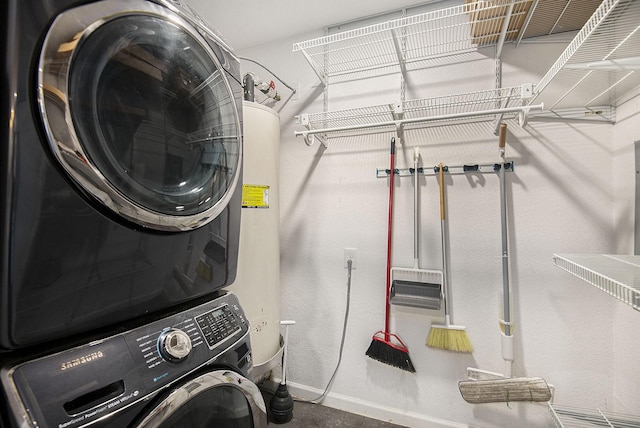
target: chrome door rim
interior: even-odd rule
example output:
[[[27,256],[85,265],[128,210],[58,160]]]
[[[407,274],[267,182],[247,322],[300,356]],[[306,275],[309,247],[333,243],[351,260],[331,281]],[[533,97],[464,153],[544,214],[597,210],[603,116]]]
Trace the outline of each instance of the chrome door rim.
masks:
[[[137,428],[150,428],[158,426],[190,400],[199,394],[209,389],[223,386],[235,388],[241,391],[247,400],[251,413],[254,428],[263,428],[267,426],[267,411],[259,388],[251,381],[235,372],[228,370],[218,370],[203,374],[174,390],[148,413],[141,422],[136,425]]]
[[[172,215],[150,210],[130,199],[109,182],[101,171],[91,161],[77,134],[72,118],[69,102],[69,70],[74,58],[74,51],[98,28],[116,18],[135,14],[155,17],[175,25],[196,40],[220,71],[224,69],[206,41],[198,31],[211,35],[211,31],[204,27],[195,16],[193,21],[187,21],[187,13],[178,10],[174,12],[165,6],[142,0],[105,0],[100,2],[80,6],[61,13],[52,24],[45,39],[39,62],[37,96],[38,104],[50,148],[58,161],[77,185],[91,194],[93,198],[120,216],[134,223],[152,229],[164,231],[184,231],[196,229],[215,219],[226,207],[233,196],[239,180],[242,155],[242,140],[240,123],[233,93],[226,76],[222,75],[222,80],[226,86],[233,107],[237,132],[237,162],[231,183],[221,198],[211,207],[198,213],[189,215]],[[50,66],[47,60],[59,46],[50,40],[58,25],[68,26],[71,21],[77,26],[77,42],[67,59],[55,64],[56,67],[67,67],[65,79],[57,79],[57,85],[53,87],[45,81],[44,77]],[[51,102],[64,111],[64,121],[47,113],[47,106]],[[65,32],[71,31],[66,27]]]

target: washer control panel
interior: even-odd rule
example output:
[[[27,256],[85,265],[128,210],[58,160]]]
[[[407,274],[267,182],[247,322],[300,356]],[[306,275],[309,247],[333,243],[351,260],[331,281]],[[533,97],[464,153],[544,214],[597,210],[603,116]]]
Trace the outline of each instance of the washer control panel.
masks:
[[[172,382],[177,381],[199,368],[217,363],[237,367],[247,377],[251,370],[251,352],[249,338],[249,325],[235,295],[228,293],[212,301],[126,332],[11,367],[4,367],[0,373],[4,389],[17,391],[10,406],[17,421],[28,415],[33,425],[72,428],[88,425],[139,401],[146,400]]]
[[[229,305],[224,305],[206,313],[196,317],[196,322],[205,339],[208,347],[212,349],[236,335],[241,329],[238,318],[233,315],[233,311]]]
[[[131,353],[141,370],[146,387],[150,389],[156,388],[174,380],[185,372],[216,358],[230,348],[248,333],[249,326],[235,296],[230,294],[207,304],[156,322],[126,334],[125,338],[129,346]]]

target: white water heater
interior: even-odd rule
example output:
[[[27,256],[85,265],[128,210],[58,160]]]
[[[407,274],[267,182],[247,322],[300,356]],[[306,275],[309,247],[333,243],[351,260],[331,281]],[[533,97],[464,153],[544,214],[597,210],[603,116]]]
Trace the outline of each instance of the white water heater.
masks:
[[[250,337],[253,354],[253,363],[256,368],[273,360],[280,350],[280,319],[281,315],[279,227],[280,216],[279,203],[279,167],[280,121],[278,113],[272,109],[253,102],[243,101],[244,129],[244,145],[242,211],[237,275],[235,281],[228,289],[236,294],[250,323]]]

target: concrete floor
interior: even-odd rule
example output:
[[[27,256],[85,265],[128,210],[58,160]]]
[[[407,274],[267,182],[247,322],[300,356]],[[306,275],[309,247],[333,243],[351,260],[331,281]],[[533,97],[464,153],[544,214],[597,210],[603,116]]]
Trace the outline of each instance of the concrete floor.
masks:
[[[269,420],[268,427],[301,428],[402,428],[402,426],[358,415],[317,404],[300,401],[294,401],[294,406],[292,419],[288,422],[279,424],[274,422],[269,407],[269,405],[272,394],[263,390],[263,395],[267,409],[269,413]]]

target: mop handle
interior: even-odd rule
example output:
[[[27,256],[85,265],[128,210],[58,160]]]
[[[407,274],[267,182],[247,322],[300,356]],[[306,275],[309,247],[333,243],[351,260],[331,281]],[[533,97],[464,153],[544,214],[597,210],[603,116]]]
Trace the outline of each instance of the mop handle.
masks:
[[[389,342],[390,322],[390,299],[391,277],[392,240],[393,214],[394,181],[395,171],[395,138],[392,137],[390,147],[390,170],[389,193],[388,225],[387,248],[386,286],[385,311],[385,341]]]
[[[503,311],[504,331],[506,336],[512,336],[511,328],[510,295],[508,257],[508,234],[507,215],[506,198],[505,175],[505,165],[503,164],[498,171],[500,183],[500,198],[501,220],[502,254],[503,297]],[[506,135],[507,125],[503,123],[500,127],[499,132],[499,141],[500,155],[504,160],[506,140]]]

